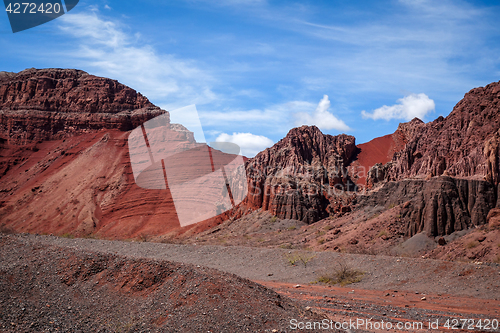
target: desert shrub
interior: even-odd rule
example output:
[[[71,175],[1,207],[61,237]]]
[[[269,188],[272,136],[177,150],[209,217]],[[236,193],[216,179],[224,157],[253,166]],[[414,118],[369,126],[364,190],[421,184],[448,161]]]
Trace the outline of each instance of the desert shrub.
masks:
[[[329,225],[326,225],[324,228],[325,231],[329,231],[329,230],[333,229],[333,227]]]
[[[476,247],[477,245],[478,247],[478,243],[474,241],[470,241],[470,242],[466,244],[466,248],[471,249]]]
[[[296,228],[296,226],[292,226],[288,227],[288,230],[295,230]]]
[[[15,232],[15,230],[3,224],[1,225],[0,226],[0,233],[5,234],[14,234]]]
[[[361,281],[364,274],[364,272],[353,268],[342,258],[337,262],[337,264],[332,271],[327,273],[320,276],[317,281],[320,282],[334,285],[335,284],[339,284],[343,286]]]
[[[73,239],[74,237],[75,236],[69,233],[65,233],[63,234],[62,234],[58,237]]]
[[[318,241],[318,245],[319,244],[321,245],[325,243],[325,239],[319,239]]]
[[[139,235],[139,240],[142,242],[147,242],[151,240],[151,236],[147,234],[143,234],[145,233]]]
[[[388,232],[386,230],[382,230],[378,233],[377,237],[379,237],[379,238],[384,236],[388,236]]]
[[[277,216],[274,216],[270,219],[270,223],[275,223],[277,220],[278,219]]]
[[[315,256],[316,255],[303,251],[294,251],[292,252],[286,253],[285,256],[286,260],[293,266],[294,266],[298,263],[302,263],[305,267],[307,267],[307,263],[312,260]]]

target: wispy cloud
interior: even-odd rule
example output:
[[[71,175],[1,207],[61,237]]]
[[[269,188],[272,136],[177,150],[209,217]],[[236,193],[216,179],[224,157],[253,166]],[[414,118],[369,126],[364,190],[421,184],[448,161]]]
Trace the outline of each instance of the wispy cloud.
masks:
[[[345,122],[339,119],[330,112],[328,111],[331,104],[329,99],[327,95],[325,95],[319,103],[314,112],[310,113],[301,112],[293,114],[296,119],[295,124],[296,126],[305,125],[314,125],[318,127],[322,130],[329,130],[334,129],[340,131],[348,131],[351,129],[345,123]]]
[[[311,91],[331,89],[346,95],[365,93],[378,93],[387,96],[406,90],[438,93],[441,100],[456,102],[466,89],[482,84],[489,83],[491,79],[480,81],[478,77],[491,76],[498,72],[500,62],[498,56],[500,49],[499,44],[491,41],[500,37],[500,30],[494,23],[496,19],[494,13],[498,13],[498,7],[494,10],[462,1],[408,1],[384,3],[384,12],[374,7],[354,13],[347,13],[340,11],[342,18],[333,12],[330,19],[320,19],[316,16],[290,18],[288,23],[282,26],[298,33],[309,37],[317,42],[311,45],[311,52],[307,53],[309,73],[303,73],[303,81]],[[304,54],[304,50],[299,50],[297,46],[290,46],[295,50],[289,54]],[[326,44],[331,52],[326,53],[322,52]]]
[[[69,14],[61,17],[60,31],[80,41],[78,48],[71,50],[68,56],[80,63],[80,67],[92,69],[97,74],[114,78],[137,89],[151,99],[162,100],[169,99],[168,107],[173,108],[193,104],[199,105],[213,101],[218,97],[212,90],[212,84],[214,80],[210,74],[196,66],[193,61],[178,58],[174,55],[160,53],[152,46],[142,42],[140,34],[127,32],[127,28],[121,21],[106,18],[95,8],[88,12]]]
[[[435,110],[435,102],[422,92],[421,94],[411,94],[399,99],[397,104],[390,106],[385,105],[376,109],[371,114],[363,110],[362,113],[363,118],[370,118],[376,120],[382,119],[386,120],[397,119],[410,120],[416,117],[423,120],[427,114]]]
[[[267,125],[275,127],[283,124],[288,130],[290,125],[294,125],[291,122],[291,116],[295,113],[307,112],[315,108],[315,104],[305,101],[291,101],[289,102],[275,104],[263,109],[240,110],[212,111],[200,112],[200,117],[204,126],[212,126],[217,125],[224,126],[240,124],[247,126],[250,124],[263,126]]]
[[[275,143],[270,139],[261,135],[255,135],[251,133],[234,133],[231,135],[226,133],[222,133],[216,138],[216,142],[229,142],[237,144],[241,149],[242,155],[249,157],[253,157],[259,152],[266,148],[270,147]]]

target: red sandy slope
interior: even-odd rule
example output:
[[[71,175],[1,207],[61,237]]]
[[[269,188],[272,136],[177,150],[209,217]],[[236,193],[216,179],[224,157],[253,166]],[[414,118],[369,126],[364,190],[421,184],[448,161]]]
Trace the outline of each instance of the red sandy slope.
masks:
[[[102,130],[97,132],[68,138],[64,140],[47,141],[27,146],[13,146],[6,143],[1,143],[0,171],[3,175],[0,179],[0,225],[21,232],[56,234],[71,234],[81,236],[97,236],[112,239],[121,239],[183,233],[194,227],[192,225],[181,229],[169,190],[159,190],[143,189],[135,184],[128,153],[127,138],[129,133],[116,130]],[[224,217],[220,216],[195,225],[197,231],[204,230]]]
[[[365,185],[366,181],[366,176],[370,168],[377,163],[385,164],[391,160],[394,153],[404,148],[404,141],[401,137],[401,134],[396,131],[395,133],[376,138],[368,142],[357,145],[359,152],[355,161],[351,165],[351,167],[355,168],[356,172],[359,177],[357,180],[357,185]]]

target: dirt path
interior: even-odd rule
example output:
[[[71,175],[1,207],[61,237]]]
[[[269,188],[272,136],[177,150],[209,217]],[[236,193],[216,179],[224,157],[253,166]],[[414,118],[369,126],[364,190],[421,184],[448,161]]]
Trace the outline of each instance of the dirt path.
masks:
[[[416,332],[428,329],[429,321],[434,322],[438,320],[440,324],[440,328],[444,330],[444,325],[448,319],[461,318],[473,319],[477,322],[499,317],[500,301],[494,300],[488,300],[466,297],[460,297],[443,294],[428,294],[424,295],[405,291],[390,290],[384,291],[360,289],[356,288],[315,285],[302,285],[298,288],[296,284],[262,281],[255,281],[281,294],[306,305],[323,311],[330,318],[338,322],[345,322],[351,319],[378,322],[382,321],[396,323],[401,322],[412,326],[416,323],[422,323],[422,329],[409,329],[405,331]]]

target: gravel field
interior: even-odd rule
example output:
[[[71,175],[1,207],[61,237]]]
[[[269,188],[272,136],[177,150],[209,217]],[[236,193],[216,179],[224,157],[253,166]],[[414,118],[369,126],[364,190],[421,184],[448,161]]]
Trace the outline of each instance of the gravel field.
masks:
[[[188,245],[63,238],[22,234],[0,236],[1,251],[0,258],[0,332],[294,332],[289,321],[294,318],[303,321],[330,319],[341,322],[351,319],[402,322],[439,320],[442,325],[447,318],[500,319],[500,266],[493,264],[447,262],[437,260],[345,254],[333,252],[298,252],[283,249]],[[338,262],[365,273],[361,281],[342,287],[312,283],[321,275],[334,269]],[[311,259],[306,264],[291,265],[288,258],[294,255],[301,255]],[[340,331],[367,332],[380,330],[349,329]],[[437,332],[425,328],[406,332]]]
[[[204,266],[235,274],[251,280],[284,282],[305,284],[315,281],[321,274],[334,269],[339,261],[343,261],[353,268],[365,272],[362,281],[355,284],[355,288],[382,290],[397,289],[423,293],[440,293],[461,296],[500,300],[500,264],[482,264],[451,262],[438,260],[350,254],[340,254],[336,252],[310,252],[308,256],[314,256],[305,267],[301,264],[290,265],[286,255],[296,253],[292,250],[269,248],[254,248],[233,246],[229,247],[213,245],[186,245],[138,242],[131,242],[85,239],[71,239],[48,236],[23,235],[26,242],[37,242],[105,253],[116,254],[132,258],[146,258],[167,260]]]

